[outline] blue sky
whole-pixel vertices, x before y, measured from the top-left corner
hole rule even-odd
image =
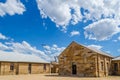
[[[88,2],[81,0],[67,1],[59,0],[53,1],[55,0],[0,0],[0,50],[3,51],[10,51],[17,52],[25,54],[34,54],[45,59],[46,58],[55,56],[59,55],[61,51],[62,51],[73,41],[75,41],[81,44],[99,49],[109,53],[114,56],[116,56],[120,55],[120,43],[119,45],[120,39],[120,16],[119,11],[120,13],[119,5],[120,7],[120,1],[118,0],[110,1],[112,0],[88,0]],[[50,60],[52,59],[47,59]]]

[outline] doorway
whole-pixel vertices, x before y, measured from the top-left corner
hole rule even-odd
[[[31,74],[31,64],[29,64],[28,67],[28,73]]]
[[[118,69],[118,63],[114,63],[114,71],[116,71],[117,73]]]
[[[19,73],[19,63],[17,63],[16,68],[16,75],[20,74]]]
[[[76,75],[77,73],[77,69],[76,71],[77,67],[76,64],[72,64],[72,74]]]

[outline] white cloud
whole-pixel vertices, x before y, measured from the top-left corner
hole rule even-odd
[[[120,40],[120,36],[119,35],[118,40]]]
[[[19,1],[21,0],[8,0],[4,3],[0,2],[0,16],[3,16],[7,14],[11,15],[18,14],[23,14],[23,13],[25,10],[25,6],[23,5],[24,4]]]
[[[25,54],[29,54],[38,56],[43,59],[46,60],[50,61],[51,59],[47,56],[49,55],[46,55],[43,51],[39,50],[34,47],[33,47],[28,43],[25,41],[21,42],[23,43],[17,43],[13,42],[8,44],[12,46],[9,46],[12,48],[13,52],[15,52]]]
[[[116,42],[120,41],[120,35],[117,39],[116,39],[112,41]]]
[[[41,11],[41,14],[43,18],[47,18],[47,15],[54,23],[55,21],[56,25],[66,26],[69,22],[69,21],[71,18],[70,19],[71,16],[69,6],[63,3],[62,5],[61,2],[62,1],[58,1],[48,0],[50,1],[46,0],[42,1],[43,0],[37,0],[39,10]],[[65,10],[63,13],[63,8]]]
[[[69,34],[71,34],[71,36],[80,35],[80,32],[78,31],[73,31]]]
[[[0,50],[10,50],[10,48],[6,45],[0,42]]]
[[[113,42],[117,42],[119,40],[113,40]]]
[[[114,19],[115,21],[120,20],[120,7],[119,9],[120,4],[120,0],[91,0],[86,1],[84,0],[56,0],[57,1],[53,0],[36,0],[38,5],[38,9],[40,10],[40,13],[43,18],[47,18],[48,17],[55,23],[57,24],[55,25],[61,26],[65,31],[67,25],[72,24],[74,25],[78,23],[84,19],[85,21],[90,20],[92,20],[94,25],[94,21],[98,21],[99,23],[99,20],[108,18],[109,19]],[[113,22],[109,25],[112,26],[113,26],[114,22]],[[84,10],[82,11],[81,12],[81,7]],[[103,20],[105,21],[104,24],[105,26],[105,22],[107,21]],[[100,23],[99,25],[101,25]],[[107,26],[107,23],[106,24]]]
[[[106,51],[108,53],[112,53],[110,51]]]
[[[117,39],[116,39],[112,41],[116,42],[120,41],[120,35]]]
[[[120,52],[120,49],[116,50],[119,52]]]
[[[88,45],[89,48],[94,48],[98,50],[99,50],[103,47],[99,45],[97,45],[91,44],[93,45]]]
[[[43,45],[43,48],[45,48],[44,52],[48,55],[50,55],[48,56],[52,59],[50,60],[55,60],[54,57],[56,57],[66,48],[64,47],[59,47],[55,44],[51,45],[53,46],[48,46],[48,44],[46,48],[46,46],[44,47]]]
[[[18,56],[16,55],[25,55],[23,56],[28,55],[30,55],[39,57],[41,59],[48,61],[53,61],[55,56],[57,56],[66,48],[62,47],[59,47],[55,44],[51,45],[53,46],[49,46],[47,45],[43,46],[44,50],[39,50],[35,47],[30,45],[28,42],[24,41],[23,40],[20,44],[20,42],[16,42],[12,41],[13,42],[8,42],[6,41],[4,45],[1,41],[0,44],[0,51],[4,53],[8,53],[11,52],[12,54],[15,53],[17,54],[15,54],[17,58]]]
[[[25,41],[21,42],[23,43],[15,42],[5,42],[5,44],[1,43],[0,44],[0,51],[7,53],[8,51],[14,53],[18,53],[26,55],[29,55],[38,56],[38,57],[47,61],[51,61],[50,57],[47,55],[46,55],[44,51],[39,50],[32,46],[28,43]]]
[[[50,50],[50,46],[46,45],[42,47],[45,48],[43,49]]]
[[[2,40],[9,39],[7,37],[0,33],[0,39],[4,39]]]
[[[114,19],[102,19],[104,20],[100,20],[96,22],[95,22],[92,24],[91,24],[84,28],[85,30],[85,37],[89,39],[102,41],[103,40],[107,40],[113,36],[114,35],[120,32],[120,28],[118,27],[119,23],[119,21],[115,21]]]

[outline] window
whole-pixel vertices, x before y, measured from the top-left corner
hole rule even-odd
[[[114,63],[114,70],[117,71],[118,71],[118,63]]]
[[[43,69],[46,70],[46,64],[44,64]]]
[[[12,62],[10,65],[10,70],[12,70],[13,72],[14,68],[14,64]]]
[[[103,62],[101,62],[101,70],[104,70]]]

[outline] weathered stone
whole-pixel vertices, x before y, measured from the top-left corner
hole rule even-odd
[[[48,63],[33,63],[21,62],[23,63],[19,62],[20,63],[12,62],[0,62],[0,75],[12,75],[25,74],[33,74],[46,73],[50,73],[50,64]],[[11,64],[15,65],[13,66],[13,70],[12,71],[10,66]]]
[[[107,56],[107,54],[105,55],[90,49],[91,48],[86,47],[82,45],[77,44],[76,42],[72,42],[59,56],[59,74],[62,75],[74,75],[83,76],[81,77],[86,76],[96,77],[109,76],[107,75],[111,73],[109,73],[110,71],[110,66],[112,57],[111,56]]]

